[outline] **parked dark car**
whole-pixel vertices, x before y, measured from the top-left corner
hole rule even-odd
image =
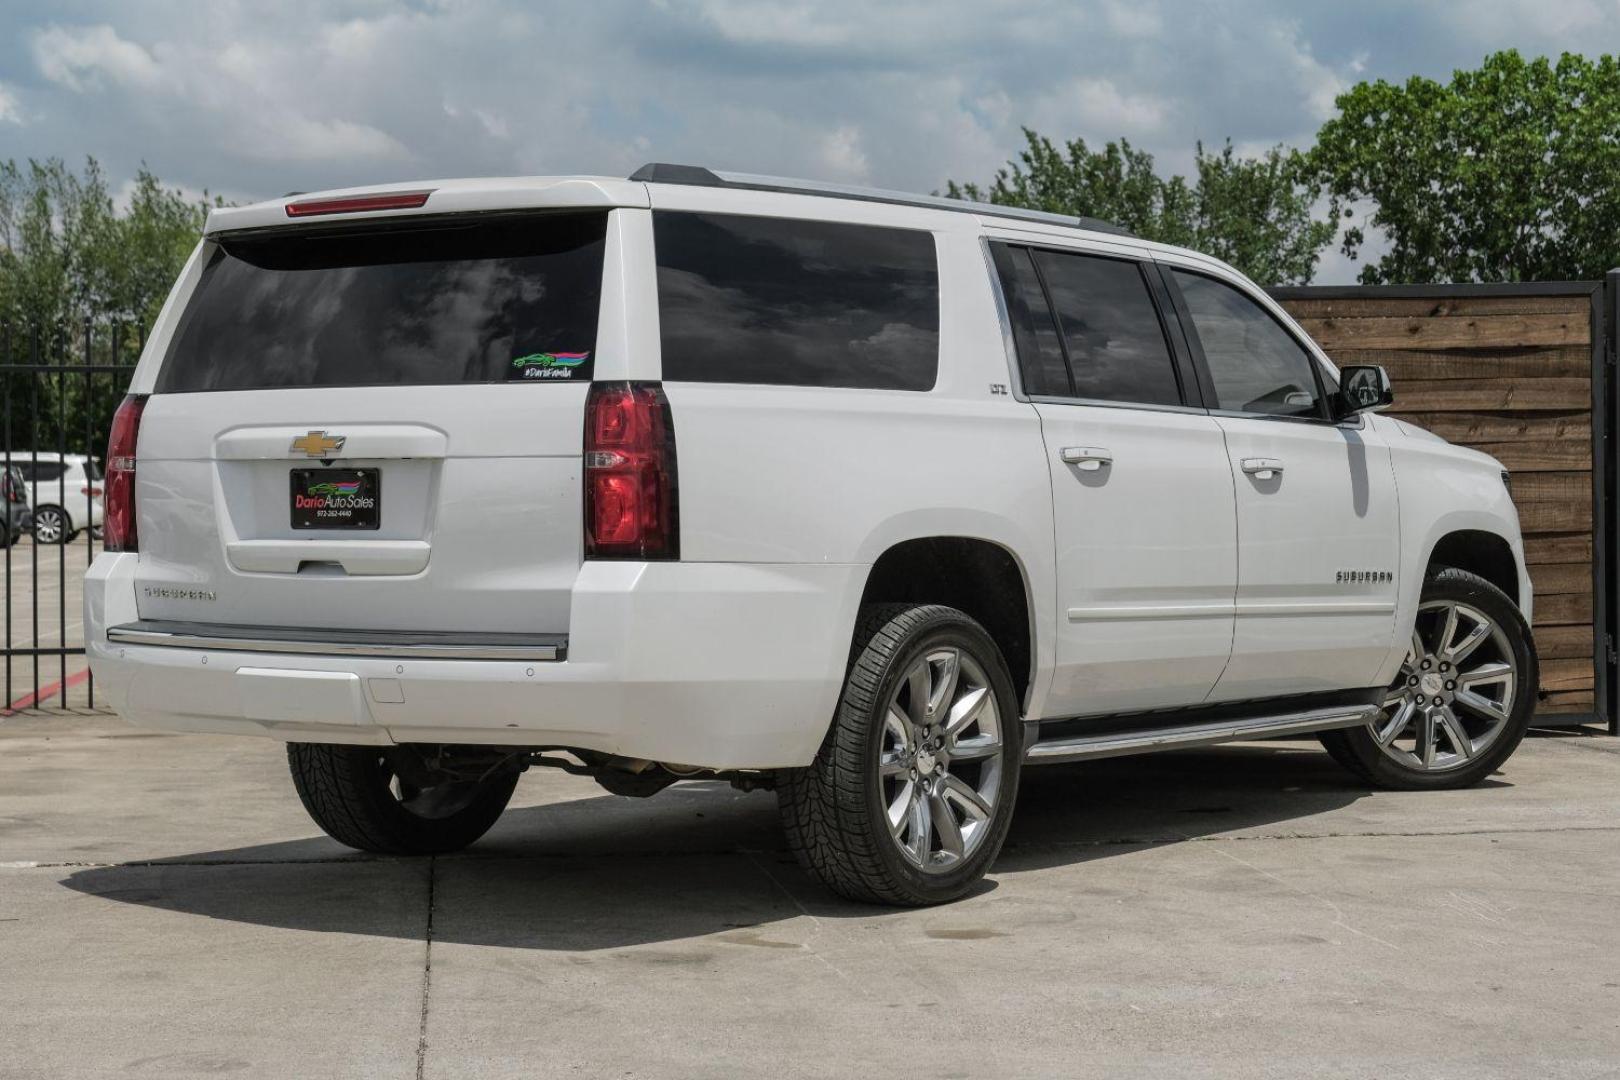
[[[27,502],[27,490],[20,471],[14,465],[0,473],[0,507],[4,508],[0,516],[0,547],[8,546],[33,529],[33,513]]]

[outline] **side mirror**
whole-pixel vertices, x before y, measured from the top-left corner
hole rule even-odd
[[[1383,367],[1374,365],[1357,365],[1340,368],[1340,384],[1335,403],[1335,414],[1341,417],[1347,417],[1361,412],[1381,410],[1394,402],[1394,396],[1391,382]]]

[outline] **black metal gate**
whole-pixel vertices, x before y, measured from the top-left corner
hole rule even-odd
[[[100,547],[101,464],[111,418],[130,381],[145,336],[142,326],[89,317],[47,327],[0,322],[0,528],[5,540],[3,555],[4,682],[0,716],[28,709],[95,704],[94,687],[83,652],[82,578]],[[58,542],[16,529],[30,516],[61,523]]]

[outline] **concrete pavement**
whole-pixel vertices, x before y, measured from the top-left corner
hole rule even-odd
[[[1464,793],[1368,793],[1308,742],[1270,743],[1030,771],[1008,846],[986,887],[960,904],[918,912],[875,909],[835,901],[803,876],[781,846],[771,795],[682,784],[649,801],[611,797],[583,778],[530,773],[492,834],[465,855],[429,860],[360,857],[318,835],[291,791],[280,746],[263,741],[142,734],[105,715],[17,715],[0,727],[0,1077],[156,1076],[327,1077],[853,1077],[1620,1077],[1620,740],[1572,735],[1533,737],[1490,784]]]

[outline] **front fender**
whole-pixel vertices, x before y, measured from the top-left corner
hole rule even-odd
[[[1429,562],[1439,542],[1449,534],[1466,531],[1483,532],[1503,538],[1513,554],[1517,584],[1516,600],[1528,623],[1533,618],[1533,597],[1526,567],[1518,513],[1501,478],[1501,466],[1488,456],[1437,442],[1400,441],[1393,440],[1399,497],[1402,562],[1395,632],[1389,655],[1380,670],[1379,681],[1386,683],[1395,677],[1404,659]]]

